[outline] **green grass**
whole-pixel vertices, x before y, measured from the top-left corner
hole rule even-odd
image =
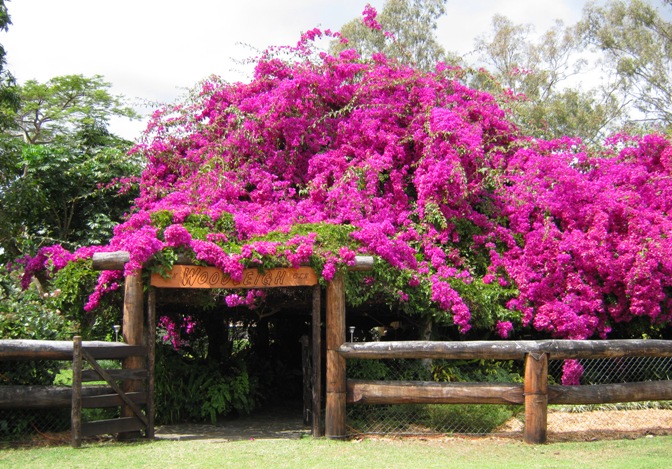
[[[264,439],[237,441],[210,441],[206,440],[176,441],[87,443],[80,450],[65,446],[54,447],[7,449],[0,451],[0,466],[16,468],[66,467],[71,468],[199,468],[222,467],[251,468],[421,468],[469,467],[488,468],[659,468],[672,466],[672,435],[628,440],[615,440],[584,443],[558,443],[534,446],[507,439],[374,439],[335,441],[307,437],[298,440],[286,439]]]
[[[73,375],[72,368],[67,368],[65,369],[61,369],[54,379],[54,385],[61,386],[72,386],[72,377]],[[98,362],[101,367],[106,370],[111,369],[121,369],[121,362],[117,360],[100,360]],[[88,382],[87,381],[86,385],[103,385],[107,383],[103,380],[104,381]],[[85,369],[89,369],[89,365],[85,365]]]

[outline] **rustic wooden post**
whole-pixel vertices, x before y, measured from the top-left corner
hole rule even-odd
[[[545,443],[547,439],[547,417],[548,395],[548,353],[527,353],[525,360],[524,395],[525,409],[525,418],[524,441],[531,444],[538,444]]]
[[[82,401],[81,397],[82,389],[82,339],[80,335],[73,338],[73,348],[72,367],[73,371],[72,384],[71,411],[71,441],[72,447],[77,448],[81,447],[81,421]]]
[[[321,320],[321,288],[318,284],[313,287],[312,312],[312,369],[313,373],[312,380],[312,436],[317,437],[322,436],[321,419],[322,371],[322,359]]]
[[[146,435],[148,439],[154,439],[154,424],[155,412],[154,403],[155,381],[155,355],[156,333],[156,289],[150,286],[148,295],[147,316],[147,332],[148,330],[147,345],[148,354],[147,361],[147,370],[148,374],[147,383],[147,398],[146,409],[148,424]]]
[[[313,376],[310,353],[310,340],[307,335],[302,335],[299,341],[301,345],[302,371],[302,406],[303,424],[308,425],[311,420],[312,405],[311,382]]]
[[[130,345],[144,345],[143,308],[143,285],[140,273],[135,275],[130,275],[125,278],[125,291],[123,311],[123,323],[122,330],[124,341]],[[122,365],[122,369],[142,369],[145,357],[132,356],[124,359]],[[134,380],[128,380],[123,382],[123,392],[133,392],[142,390],[142,383]],[[127,432],[119,434],[119,439],[133,439],[140,436],[138,432]],[[134,417],[133,410],[127,406],[123,406],[121,410],[121,417]]]
[[[345,295],[344,280],[341,275],[337,275],[327,286],[326,293],[326,350],[327,356],[326,367],[326,397],[325,434],[327,438],[336,439],[343,439],[346,435],[345,419],[346,399],[346,359],[339,354],[338,349],[345,341],[346,330],[345,319]]]

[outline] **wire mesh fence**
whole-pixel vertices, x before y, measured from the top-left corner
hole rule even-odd
[[[672,434],[672,401],[647,401],[609,404],[550,406],[548,417],[548,434],[557,438],[602,439],[612,437],[621,437],[631,434],[635,435],[652,434]],[[672,380],[672,357],[621,357],[608,359],[583,359],[577,361],[582,370],[580,385],[594,385],[667,380]],[[553,384],[561,384],[564,361],[552,359],[549,363],[549,382]]]
[[[523,407],[519,405],[463,404],[405,404],[403,405],[353,405],[347,407],[347,425],[351,435],[364,434],[413,435],[456,434],[483,435],[492,433],[509,420],[521,418]],[[508,361],[478,360],[347,360],[347,378],[354,379],[405,381],[481,382],[500,383],[522,383],[523,377],[522,362]]]
[[[481,435],[520,436],[524,425],[524,408],[519,405],[467,404],[425,405],[421,404],[400,405],[348,405],[347,410],[348,433],[352,436],[360,434],[375,435]],[[651,434],[672,433],[672,401],[658,401],[598,405],[550,406],[548,416],[548,433],[551,438],[604,438],[629,434]],[[523,383],[523,361],[465,360],[347,360],[348,378],[393,381],[432,381],[455,382]],[[590,385],[665,380],[672,380],[672,358],[652,357],[626,357],[624,358],[579,360],[583,370],[580,385]],[[0,441],[10,441],[65,432],[70,430],[70,408],[22,408],[0,409]],[[66,361],[0,361],[0,385],[56,385],[69,386],[72,381],[71,364]],[[552,360],[549,364],[549,384],[561,385],[564,361]],[[83,417],[84,421],[104,418],[115,418],[117,409],[87,409]]]
[[[524,407],[518,405],[470,404],[406,404],[402,405],[348,405],[346,418],[350,435],[447,435],[455,434],[468,435],[521,436],[524,428]],[[626,434],[672,434],[672,401],[656,401],[615,404],[570,406],[549,406],[548,419],[548,434],[551,439],[580,439],[620,437]],[[429,381],[493,383],[523,383],[523,361],[460,360],[444,361],[400,360],[347,360],[348,379],[357,379],[400,381],[410,380]],[[625,358],[580,360],[579,364],[583,369],[580,385],[588,385],[667,380],[672,379],[672,357],[627,357]],[[549,364],[549,385],[561,385],[564,361],[552,360]]]
[[[25,438],[30,435],[64,431],[70,429],[70,410],[66,408],[17,408],[0,409],[0,441],[11,441]],[[62,369],[70,365],[65,362],[45,360],[38,361],[0,361],[0,386],[46,386],[63,384],[67,377],[68,370]]]
[[[10,442],[30,440],[32,438],[63,441],[68,441],[71,427],[71,410],[69,406],[51,407],[35,407],[31,403],[31,407],[18,406],[10,408],[0,408],[0,442]],[[72,386],[72,363],[67,361],[37,360],[35,361],[0,361],[0,386]],[[118,408],[111,409],[83,409],[82,420],[86,421],[118,417]],[[109,368],[121,367],[118,361],[103,362],[104,367]],[[88,370],[91,366],[87,364],[83,368]],[[102,382],[90,384],[105,384]]]

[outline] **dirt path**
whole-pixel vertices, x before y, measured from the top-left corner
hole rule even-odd
[[[286,409],[280,408],[234,419],[221,421],[215,425],[207,424],[194,424],[166,425],[157,427],[155,434],[157,439],[178,440],[204,440],[233,441],[257,439],[272,439],[277,438],[298,439],[311,434],[310,427],[303,424],[301,411],[291,408]]]

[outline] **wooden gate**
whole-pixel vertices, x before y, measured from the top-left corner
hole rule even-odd
[[[110,359],[125,359],[129,357],[148,357],[146,346],[106,347],[88,348],[82,345],[82,337],[76,336],[73,341],[73,354],[72,358],[73,374],[71,414],[72,430],[72,447],[80,447],[82,438],[89,436],[144,431],[146,438],[154,438],[153,381],[149,362],[145,368],[121,369],[103,369],[95,357],[103,357]],[[83,408],[103,408],[117,406],[129,408],[132,415],[106,420],[83,422],[81,416]],[[115,393],[100,395],[82,395],[83,383],[105,380]],[[83,371],[83,362],[88,362],[92,369]],[[146,409],[144,413],[139,406],[144,404]]]

